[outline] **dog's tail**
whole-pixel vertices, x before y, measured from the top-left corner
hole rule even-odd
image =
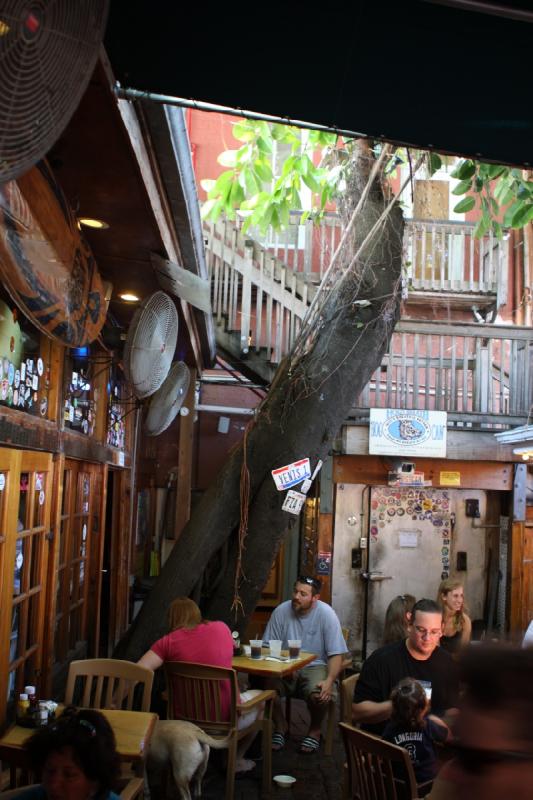
[[[221,738],[215,738],[211,736],[204,731],[195,725],[196,729],[195,734],[199,742],[206,744],[213,749],[223,749],[227,748],[230,742],[232,737],[229,735],[225,737]]]

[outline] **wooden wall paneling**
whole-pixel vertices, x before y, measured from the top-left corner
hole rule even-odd
[[[4,489],[5,501],[2,511],[3,534],[5,538],[1,545],[0,562],[2,568],[0,602],[1,613],[0,614],[0,731],[4,728],[6,710],[10,657],[10,642],[12,619],[12,606],[17,523],[21,451],[4,448],[0,448],[0,471],[7,477]]]
[[[194,417],[196,370],[191,369],[191,378],[189,388],[183,405],[188,408],[190,412],[186,417],[180,417],[179,433],[178,468],[176,495],[176,503],[174,536],[177,540],[190,517],[192,472],[194,433]]]
[[[524,539],[525,526],[523,522],[519,522],[513,521],[511,529],[511,549],[509,561],[510,608],[509,609],[509,625],[511,635],[517,637],[523,630],[522,609],[523,583],[523,561]]]
[[[65,461],[64,455],[58,454],[53,459],[52,492],[51,507],[50,530],[52,537],[49,550],[46,603],[47,615],[49,622],[44,628],[43,635],[43,663],[41,684],[43,695],[47,697],[51,696],[53,659],[54,655],[55,621],[57,610],[57,578],[58,570],[62,503],[63,491],[63,473]]]
[[[89,584],[87,600],[87,606],[89,614],[87,627],[88,657],[98,657],[99,649],[102,581],[102,574],[105,538],[105,521],[107,497],[108,465],[92,465],[94,488],[93,508],[91,512],[90,535],[90,553]]]
[[[417,458],[413,458],[417,470],[424,473],[425,480],[429,480],[433,488],[446,487],[446,483],[440,484],[440,472],[459,472],[461,485],[455,488],[472,488],[503,491],[511,491],[513,487],[513,473],[514,465],[510,463],[486,461],[467,461]],[[392,457],[371,455],[365,456],[344,455],[334,457],[333,477],[334,483],[347,483],[369,485],[387,485],[387,477]]]
[[[115,645],[128,626],[129,620],[129,556],[131,532],[129,528],[131,516],[130,511],[130,470],[117,470],[115,474],[114,487],[112,532],[107,531],[107,535],[112,535],[111,550],[110,616],[109,638],[111,647]]]
[[[40,337],[42,342],[46,341],[48,349],[49,379],[48,408],[46,418],[51,421],[57,423],[61,429],[63,426],[61,400],[62,402],[62,395],[64,368],[64,348],[57,342],[44,336]]]

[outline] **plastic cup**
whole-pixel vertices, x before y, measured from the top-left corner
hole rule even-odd
[[[251,652],[251,659],[260,659],[262,655],[262,640],[250,640]]]
[[[251,655],[251,646],[249,645],[243,644],[242,647],[243,655],[247,657],[250,657]]]
[[[282,640],[270,640],[269,645],[270,643],[270,654],[275,657],[280,657],[281,653]]]
[[[288,640],[289,650],[289,659],[296,659],[299,657],[301,648],[301,640],[296,639],[294,640]]]

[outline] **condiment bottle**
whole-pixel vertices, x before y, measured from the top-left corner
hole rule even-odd
[[[48,723],[49,711],[46,702],[39,702],[39,726],[46,726]]]
[[[25,692],[28,696],[29,704],[28,714],[33,720],[35,725],[40,725],[40,711],[38,699],[36,695],[36,687],[29,685],[25,687]]]
[[[29,712],[29,707],[30,705],[27,693],[21,693],[18,700],[17,709],[17,718],[24,718]]]

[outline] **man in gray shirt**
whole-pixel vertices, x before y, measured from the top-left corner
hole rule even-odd
[[[311,719],[308,734],[301,742],[300,752],[309,754],[317,751],[320,744],[320,729],[329,701],[335,698],[336,692],[334,683],[342,667],[343,655],[347,649],[338,618],[332,608],[320,600],[321,583],[319,579],[300,575],[295,584],[292,599],[281,604],[274,610],[263,635],[263,641],[282,640],[282,648],[288,648],[288,639],[300,639],[302,650],[316,654],[315,660],[291,676],[277,683],[276,688],[288,696],[306,699]],[[274,731],[272,745],[275,751],[284,747],[287,727],[280,700],[278,695],[273,711]]]

